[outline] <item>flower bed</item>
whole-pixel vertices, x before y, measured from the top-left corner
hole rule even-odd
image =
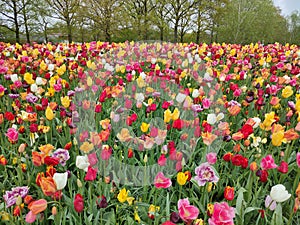
[[[93,42],[82,44],[15,45],[0,43],[0,128],[2,132],[0,139],[0,186],[3,194],[0,198],[0,218],[8,223],[67,224],[206,224],[214,225],[228,224],[298,224],[300,192],[299,178],[300,172],[299,134],[300,130],[300,101],[299,82],[300,49],[294,45],[281,45],[277,43],[268,45],[192,44],[150,43],[111,43]]]

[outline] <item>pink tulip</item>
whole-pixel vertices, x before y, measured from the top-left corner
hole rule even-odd
[[[226,224],[227,225],[234,225],[233,218],[235,217],[235,213],[234,208],[229,206],[226,202],[221,202],[223,203],[215,203],[212,215],[212,217],[208,220],[209,224],[210,225],[222,225]]]
[[[194,220],[198,217],[199,213],[199,211],[197,207],[190,205],[188,198],[184,198],[186,199],[180,199],[178,202],[178,210],[180,218],[184,221],[187,222]]]
[[[208,109],[210,107],[211,103],[212,102],[208,99],[206,98],[202,100],[202,104],[204,109]]]
[[[271,169],[277,168],[277,165],[276,165],[272,156],[273,155],[268,155],[262,159],[261,164],[262,169],[266,170]]]
[[[29,211],[26,216],[25,221],[30,224],[35,222],[37,215],[35,214],[31,211]]]
[[[17,142],[18,140],[18,132],[17,130],[13,128],[9,128],[7,131],[6,135],[8,138],[10,142]]]
[[[213,152],[210,153],[209,153],[206,155],[206,159],[208,163],[212,165],[216,163],[217,159],[217,154]]]
[[[172,184],[171,179],[168,178],[164,176],[163,172],[159,172],[156,176],[154,182],[155,187],[158,188],[167,188],[171,186]]]
[[[296,157],[297,166],[300,168],[300,152],[297,152]]]

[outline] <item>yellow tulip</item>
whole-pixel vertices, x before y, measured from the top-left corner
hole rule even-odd
[[[68,108],[70,105],[71,100],[70,99],[68,96],[64,96],[66,97],[61,97],[61,101],[62,105],[66,108]]]
[[[63,65],[56,69],[56,71],[59,76],[63,75],[66,71],[66,66],[64,63]]]
[[[52,120],[55,116],[51,108],[49,106],[46,108],[45,115],[46,113],[46,117],[48,120]]]
[[[169,123],[172,118],[172,114],[170,110],[168,108],[164,113],[164,121],[165,123]]]
[[[127,201],[127,199],[129,191],[126,190],[126,188],[124,188],[121,190],[120,191],[117,197],[117,199],[120,201],[118,202],[125,203],[123,202]]]
[[[177,175],[177,181],[180,186],[181,184],[181,186],[186,184],[188,177],[185,173],[181,172],[180,171]]]
[[[150,126],[150,124],[148,124],[144,122],[143,122],[141,126],[140,127],[141,131],[145,133],[147,132]]]
[[[284,140],[284,131],[282,130],[277,132],[276,132],[272,134],[272,144],[275,146],[281,146],[282,142],[284,142],[285,138]]]
[[[286,86],[282,91],[282,96],[283,98],[287,98],[293,95],[293,91],[291,86]]]
[[[32,84],[36,82],[32,79],[33,77],[33,75],[32,74],[27,72],[27,73],[24,74],[24,79],[27,83],[28,84]]]
[[[172,114],[172,120],[177,120],[179,118],[180,112],[178,109],[179,108],[175,108]]]

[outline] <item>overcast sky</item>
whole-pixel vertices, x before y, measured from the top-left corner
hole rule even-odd
[[[278,6],[282,9],[282,13],[284,16],[288,15],[295,10],[298,10],[300,13],[300,0],[273,0],[276,6]]]

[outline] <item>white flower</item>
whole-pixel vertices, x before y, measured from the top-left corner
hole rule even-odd
[[[43,79],[41,77],[37,77],[36,80],[36,84],[38,85],[42,85],[43,83]]]
[[[54,64],[48,64],[48,69],[49,71],[53,71],[54,69]]]
[[[135,96],[136,101],[139,102],[143,102],[145,98],[143,93],[136,93]]]
[[[291,197],[291,194],[289,194],[284,185],[280,184],[276,184],[278,185],[273,186],[271,189],[270,195],[273,200],[280,203],[281,202],[283,202],[287,200]]]
[[[146,77],[146,75],[143,71],[142,73],[141,71],[140,76],[144,81]]]
[[[35,93],[36,91],[37,93],[38,87],[35,83],[33,84],[32,84],[30,88],[31,92]]]
[[[55,182],[57,189],[58,190],[62,190],[66,185],[67,184],[68,172],[64,172],[66,173],[55,173],[53,176],[53,178]]]
[[[213,114],[208,114],[207,117],[207,123],[212,125],[221,120],[224,118],[224,114],[222,113],[217,114],[219,115]]]
[[[14,83],[14,82],[18,81],[18,75],[16,74],[12,74],[10,77],[12,82]]]
[[[151,64],[155,64],[156,62],[156,58],[152,58],[151,60]]]
[[[200,94],[198,89],[194,89],[192,93],[192,97],[195,98],[199,97]]]
[[[178,93],[177,97],[176,95],[176,101],[180,103],[183,103],[186,97],[186,95],[181,93]]]
[[[253,117],[255,118],[251,118],[255,121],[255,124],[253,126],[254,129],[258,127],[261,122],[261,119],[257,117]]]
[[[90,164],[88,160],[88,159],[87,155],[84,156],[77,156],[76,159],[76,167],[78,167],[80,169],[84,170],[86,173]]]

